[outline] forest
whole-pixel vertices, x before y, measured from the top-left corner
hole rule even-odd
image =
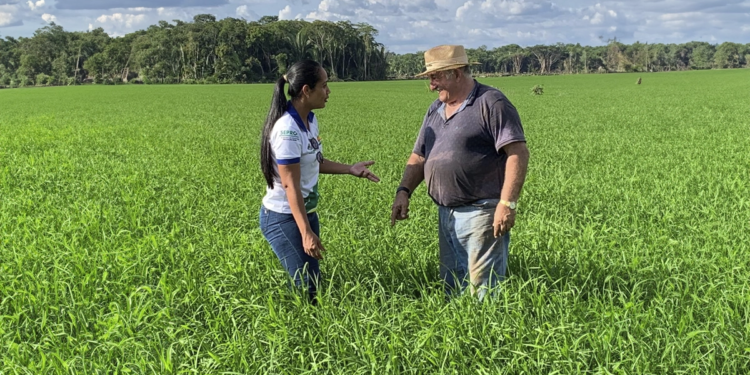
[[[13,87],[102,83],[106,84],[131,83],[245,83],[274,81],[292,62],[309,58],[321,62],[333,81],[358,81],[412,78],[423,69],[423,52],[397,54],[387,50],[385,45],[377,41],[378,30],[367,23],[290,20],[280,20],[275,16],[265,16],[256,21],[232,18],[217,19],[208,13],[194,16],[192,22],[162,21],[145,29],[112,38],[101,28],[85,31],[68,31],[53,23],[36,30],[32,37],[0,37],[0,87]],[[750,44],[726,42],[719,44],[695,41],[679,44],[651,44],[637,42],[629,45],[612,38],[604,41],[598,47],[567,44],[524,46],[509,44],[490,49],[485,46],[466,49],[476,73],[484,75],[558,74],[625,72],[651,72],[698,69],[722,69],[747,67],[750,62]]]

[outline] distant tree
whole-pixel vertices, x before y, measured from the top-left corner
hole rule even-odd
[[[529,56],[529,52],[522,47],[515,44],[512,44],[508,46],[509,48],[509,52],[514,74],[520,74],[524,64],[524,60]]]
[[[624,57],[622,53],[622,49],[623,45],[616,39],[618,38],[614,38],[610,40],[609,39],[608,43],[605,56],[605,66],[608,71],[612,72],[625,71],[624,67],[623,67],[626,62],[624,61]]]
[[[696,42],[693,48],[690,61],[690,67],[693,69],[710,69],[713,61],[715,52],[715,48],[711,44],[704,42]]]
[[[742,45],[730,42],[724,42],[717,47],[714,56],[714,63],[717,68],[737,68],[741,66],[741,63],[744,57],[741,53],[744,49]]]

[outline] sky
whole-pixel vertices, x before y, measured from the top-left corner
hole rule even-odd
[[[288,19],[366,22],[379,30],[377,41],[384,44],[388,50],[398,53],[423,51],[439,44],[462,44],[468,48],[476,48],[483,45],[492,48],[513,43],[525,46],[540,44],[575,43],[594,46],[605,44],[614,37],[624,43],[681,43],[691,41],[750,43],[750,0],[659,0],[599,1],[577,0],[554,2],[543,0],[225,0],[0,0],[0,37],[29,37],[38,29],[53,21],[68,31],[82,31],[100,27],[111,36],[121,36],[133,31],[147,28],[160,20],[171,21],[177,19],[189,22],[195,14],[213,14],[219,19],[231,17],[253,21],[267,15]]]

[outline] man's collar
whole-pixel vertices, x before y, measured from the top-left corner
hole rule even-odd
[[[465,105],[472,105],[473,103],[476,98],[477,92],[478,94],[480,84],[474,78],[474,85],[471,91],[465,101]]]

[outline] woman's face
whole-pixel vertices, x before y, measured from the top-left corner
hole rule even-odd
[[[314,89],[310,90],[308,94],[308,101],[310,105],[311,109],[315,109],[324,108],[328,99],[330,92],[328,85],[328,76],[325,70],[321,66],[320,71],[320,79],[316,84]]]

